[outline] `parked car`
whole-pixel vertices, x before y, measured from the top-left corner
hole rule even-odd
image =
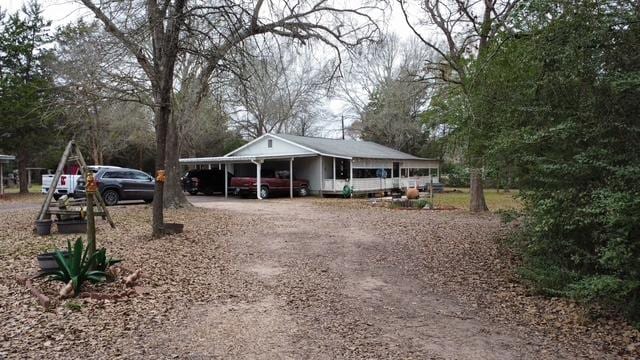
[[[261,178],[260,197],[264,199],[276,194],[289,194],[290,188],[290,180],[289,171],[275,171],[267,169],[262,169],[261,174]],[[257,180],[255,177],[234,177],[231,181],[231,186],[236,195],[245,195],[256,194]],[[309,193],[309,184],[307,180],[299,179],[294,178],[293,183],[294,192],[299,196],[307,196]]]
[[[214,169],[197,169],[195,170],[190,170],[183,176],[181,180],[184,191],[192,195],[195,195],[199,193],[203,193],[207,195],[211,195],[215,193],[224,193],[225,189],[225,174],[224,170]],[[227,172],[227,180],[228,188],[231,189],[231,179],[233,178],[233,174]]]
[[[148,203],[152,202],[155,188],[155,180],[151,175],[135,169],[123,168],[101,168],[95,174],[95,180],[98,185],[98,189],[104,200],[107,206],[115,205],[121,200],[142,200]],[[85,197],[85,189],[84,182],[82,182],[77,192]]]
[[[79,167],[75,167],[73,172],[68,174],[62,174],[54,191],[54,197],[56,200],[63,195],[66,195],[72,197],[84,197],[84,193],[82,189],[82,184],[84,180]],[[42,182],[41,193],[45,194],[48,192],[54,177],[54,174],[46,174],[42,176]],[[94,173],[98,172],[101,169],[121,169],[120,167],[114,166],[92,165],[86,167]]]

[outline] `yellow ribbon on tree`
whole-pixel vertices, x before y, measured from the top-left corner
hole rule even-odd
[[[156,173],[156,181],[160,183],[164,183],[166,180],[165,170],[157,170]]]

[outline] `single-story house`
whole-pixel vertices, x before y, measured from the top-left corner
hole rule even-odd
[[[15,156],[7,155],[0,155],[0,195],[4,195],[4,164],[15,160]]]
[[[259,177],[263,165],[275,171],[282,170],[288,171],[291,179],[295,178],[309,180],[309,192],[320,195],[341,193],[345,185],[349,185],[355,193],[373,193],[411,186],[423,187],[431,183],[438,183],[440,175],[439,160],[420,158],[373,142],[365,141],[307,137],[284,134],[266,134],[225,155],[218,157],[186,158],[180,159],[182,165],[226,169],[235,176]]]

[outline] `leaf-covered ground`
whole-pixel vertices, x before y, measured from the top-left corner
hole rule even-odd
[[[637,331],[617,318],[591,319],[581,307],[569,301],[532,296],[518,281],[514,271],[518,260],[499,243],[509,230],[494,215],[476,216],[460,211],[409,211],[375,208],[362,201],[315,199],[230,200],[196,197],[192,200],[202,207],[168,212],[168,221],[185,223],[185,233],[158,240],[148,238],[150,209],[145,205],[110,208],[118,227],[115,231],[101,221],[97,240],[130,269],[142,269],[144,294],[117,301],[78,299],[61,301],[52,311],[44,312],[25,288],[16,283],[15,276],[35,270],[35,254],[66,243],[67,236],[36,237],[31,230],[36,210],[0,211],[0,355],[9,358],[358,358],[634,358],[639,356],[640,336]]]

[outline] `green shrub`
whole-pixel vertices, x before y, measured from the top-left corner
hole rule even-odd
[[[523,216],[523,215],[522,211],[515,209],[499,209],[495,212],[500,216],[501,221],[504,223],[510,223],[514,221]]]
[[[413,207],[421,209],[428,205],[429,208],[432,208],[432,204],[430,200],[422,198],[412,202],[412,205]]]
[[[454,164],[448,163],[443,165],[441,172],[442,176],[440,181],[447,187],[469,187],[470,174],[468,168],[460,164]]]

